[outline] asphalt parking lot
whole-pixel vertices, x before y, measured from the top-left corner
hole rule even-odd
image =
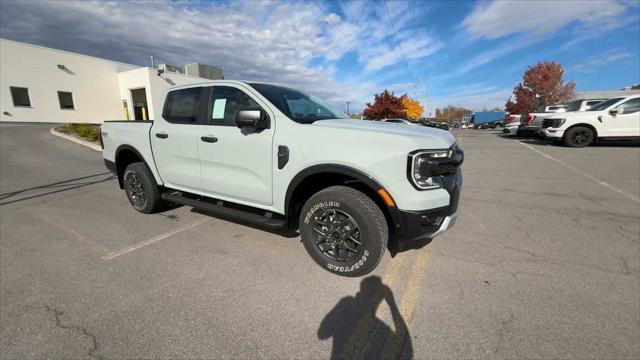
[[[103,163],[100,153],[49,135],[50,125],[0,124],[0,341],[2,358],[324,358],[341,356],[375,358],[640,358],[640,147],[621,144],[570,149],[535,140],[517,140],[500,137],[497,131],[463,130],[455,131],[466,154],[463,172],[465,181],[457,226],[420,250],[387,256],[375,272],[364,278],[340,278],[320,269],[308,256],[298,238],[288,238],[179,207],[156,215],[141,215],[132,208]]]

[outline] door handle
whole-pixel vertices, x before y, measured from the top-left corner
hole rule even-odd
[[[168,138],[168,134],[164,133],[157,133],[154,135],[158,138],[164,139]]]
[[[210,143],[214,143],[218,141],[218,139],[216,137],[212,136],[202,136],[201,139],[204,142]]]

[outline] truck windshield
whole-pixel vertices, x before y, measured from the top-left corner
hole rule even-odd
[[[283,113],[293,120],[300,123],[312,123],[319,120],[334,119],[344,119],[349,118],[346,114],[323,100],[312,95],[306,94],[290,88],[274,85],[258,83],[250,83],[248,84],[266,98]]]
[[[571,112],[575,111],[579,111],[581,107],[582,101],[583,100],[574,100],[576,101],[572,101],[567,104],[567,111]]]
[[[603,102],[594,106],[590,109],[587,111],[600,111],[604,110],[623,99],[625,99],[621,97],[619,98],[613,98]]]

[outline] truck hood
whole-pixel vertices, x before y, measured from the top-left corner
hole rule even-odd
[[[607,112],[608,111],[605,110],[601,111],[574,111],[561,113],[553,114],[558,116],[553,116],[553,118],[583,117],[588,117],[592,115],[593,115],[597,116]]]
[[[330,128],[338,130],[357,131],[364,131],[378,134],[383,137],[390,138],[409,138],[421,143],[426,141],[433,145],[432,148],[447,148],[456,142],[455,137],[449,131],[420,125],[414,125],[391,123],[380,121],[357,120],[345,119],[332,119],[328,120],[315,121],[311,126],[316,126],[324,128]]]

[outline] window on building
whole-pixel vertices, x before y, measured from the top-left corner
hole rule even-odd
[[[30,107],[31,105],[28,90],[27,88],[17,87],[10,87],[10,90],[13,103],[14,106],[25,107]]]
[[[175,90],[168,93],[164,115],[163,116],[168,122],[173,123],[194,124],[198,121],[198,117],[200,108],[201,87],[194,87],[185,89]]]
[[[60,107],[62,109],[66,109],[73,110],[74,108],[73,97],[71,92],[68,92],[58,91],[58,95]]]

